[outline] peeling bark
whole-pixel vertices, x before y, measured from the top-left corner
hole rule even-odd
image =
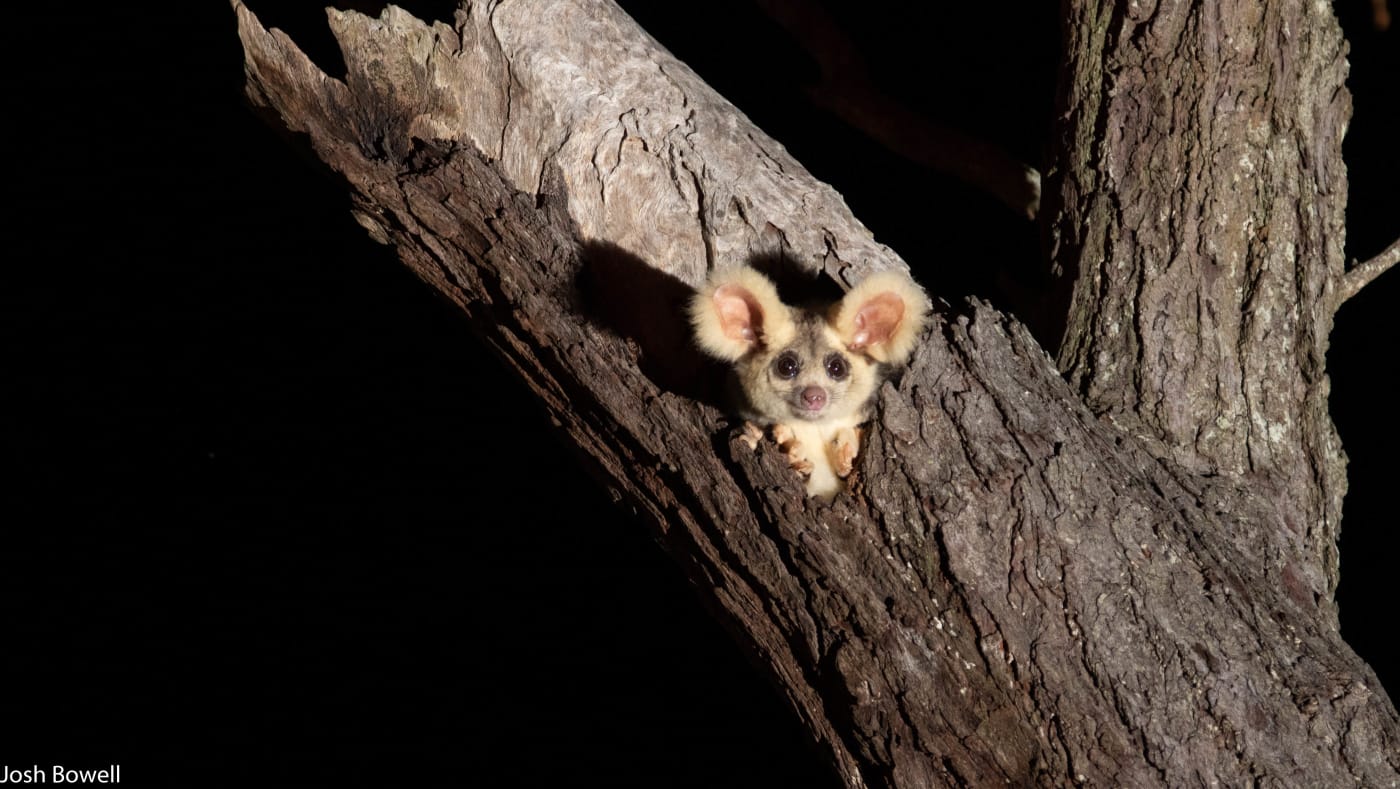
[[[1341,39],[1312,5],[1273,27],[1243,73],[1291,96],[1290,111],[1265,106],[1227,116],[1255,137],[1231,137],[1182,96],[1173,125],[1105,131],[1135,72],[1103,54],[1143,45],[1169,66],[1178,55],[1127,29],[1124,17],[1074,8],[1066,147],[1057,257],[1078,274],[1074,316],[1063,354],[1073,386],[1019,323],[978,302],[940,317],[905,375],[883,389],[852,492],[827,506],[808,500],[771,441],[752,452],[706,399],[704,367],[688,348],[679,304],[710,268],[775,255],[843,283],[903,263],[850,215],[842,200],[609,3],[544,0],[530,3],[465,3],[452,24],[424,24],[392,6],[378,19],[330,11],[349,71],[344,82],[326,77],[282,33],[267,31],[236,1],[251,99],[308,144],[349,185],[359,222],[456,304],[542,402],[616,498],[646,519],[719,615],[769,670],[849,786],[1112,785],[1395,783],[1400,719],[1371,671],[1338,637],[1331,601],[1342,461],[1325,410],[1326,297],[1340,275],[1342,172],[1335,138],[1345,120],[1345,93],[1332,93]],[[1259,179],[1239,182],[1193,159],[1156,177],[1184,175],[1186,184],[1147,179],[1143,162],[1177,163],[1159,135],[1200,134],[1221,163],[1251,157]],[[1188,187],[1247,208],[1251,231],[1213,224],[1179,192]],[[1160,10],[1154,33],[1218,24]],[[1224,73],[1200,94],[1247,106]],[[1179,334],[1157,325],[1185,319],[1179,301],[1202,305]],[[1167,399],[1182,391],[1220,391],[1211,403]],[[1147,233],[1164,208],[1172,230]]]

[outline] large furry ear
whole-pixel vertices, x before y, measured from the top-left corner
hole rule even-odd
[[[923,327],[930,304],[922,289],[905,274],[893,271],[882,271],[869,276],[846,294],[836,309],[832,325],[848,348],[883,363],[900,365],[911,355]]]
[[[792,341],[796,334],[796,327],[789,308],[780,301],[776,288],[771,281],[751,267],[737,267],[718,272],[696,293],[691,302],[691,318],[698,345],[709,354],[727,361],[736,361],[758,347],[780,347]]]

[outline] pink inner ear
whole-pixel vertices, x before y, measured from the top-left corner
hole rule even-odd
[[[757,301],[749,291],[737,285],[723,285],[714,292],[713,299],[723,334],[728,338],[752,342],[756,339],[758,330],[762,320],[761,311]]]
[[[905,307],[904,301],[892,291],[875,295],[863,303],[854,317],[855,332],[851,344],[853,351],[887,342],[894,334],[903,318]]]

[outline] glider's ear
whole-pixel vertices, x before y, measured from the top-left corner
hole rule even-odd
[[[751,267],[737,267],[716,273],[694,296],[691,303],[691,318],[697,343],[702,350],[720,359],[735,362],[759,347],[780,347],[790,342],[796,336],[796,326],[789,308],[780,301],[776,288],[771,281]]]
[[[925,316],[931,306],[923,290],[906,275],[892,271],[883,271],[871,275],[846,294],[836,309],[832,325],[849,350],[863,354],[879,362],[895,365],[904,363],[912,353],[925,322]]]

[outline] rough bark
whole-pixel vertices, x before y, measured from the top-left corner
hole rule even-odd
[[[1078,393],[1019,323],[979,303],[940,317],[898,385],[885,386],[853,490],[828,507],[808,500],[771,442],[751,452],[701,394],[678,303],[710,268],[776,254],[845,283],[901,262],[852,217],[837,196],[607,2],[540,0],[529,3],[465,3],[452,24],[427,25],[392,7],[379,18],[329,12],[349,70],[344,81],[326,77],[281,33],[267,31],[236,1],[251,99],[309,144],[349,184],[360,223],[458,306],[532,389],[618,499],[647,519],[708,600],[769,670],[849,785],[1114,785],[1395,783],[1400,719],[1370,670],[1339,638],[1330,605],[1340,460],[1326,415],[1321,353],[1328,323],[1317,302],[1336,283],[1341,211],[1336,141],[1317,137],[1286,161],[1256,162],[1272,179],[1240,199],[1258,203],[1253,227],[1278,224],[1265,241],[1240,242],[1234,224],[1193,223],[1193,249],[1239,249],[1240,291],[1194,256],[1173,263],[1163,288],[1200,288],[1242,327],[1205,357],[1154,347],[1151,367],[1137,348],[1067,355]],[[1085,166],[1065,181],[1060,232],[1080,210],[1088,230],[1061,244],[1081,275],[1069,350],[1118,321],[1176,321],[1178,292],[1128,299],[1089,272],[1123,246],[1102,240],[1130,207],[1079,203],[1106,191],[1089,173],[1122,173],[1098,122],[1114,93],[1069,92],[1085,116],[1066,154]],[[1217,414],[1193,401],[1158,422],[1145,422],[1123,380],[1206,380],[1234,374],[1230,419],[1288,425],[1280,437],[1250,427],[1198,440],[1182,420],[1214,425]],[[1305,104],[1290,121],[1316,132],[1329,106],[1322,54],[1298,60],[1290,40],[1274,42]],[[1074,80],[1095,77],[1088,51],[1106,52],[1125,26],[1074,8]],[[1203,125],[1186,107],[1175,123],[1135,131],[1149,141]],[[1134,201],[1155,188],[1149,222],[1179,188],[1165,182],[1131,192]],[[1177,250],[1177,237],[1160,232],[1141,243]],[[1295,197],[1313,208],[1284,219],[1284,204]],[[1292,24],[1322,51],[1332,39]],[[1114,136],[1126,157],[1145,145]],[[578,298],[582,279],[596,298]]]
[[[1072,307],[1058,361],[1093,409],[1139,437],[1155,454],[1190,474],[1231,478],[1275,502],[1274,512],[1235,533],[1240,548],[1302,603],[1316,602],[1318,614],[1335,626],[1336,544],[1346,483],[1344,456],[1327,410],[1326,348],[1343,273],[1346,178],[1340,144],[1350,113],[1344,38],[1328,4],[1314,3],[1121,4],[1104,0],[1076,0],[1067,4],[1068,63],[1064,74],[1056,191],[1060,203],[1053,223],[1057,262],[1076,274]]]

